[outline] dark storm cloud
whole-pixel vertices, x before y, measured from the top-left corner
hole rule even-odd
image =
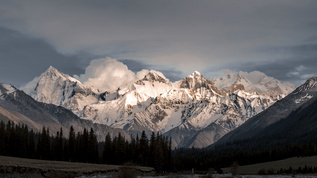
[[[46,70],[49,66],[53,66],[63,73],[71,75],[78,75],[83,73],[90,60],[100,58],[103,56],[91,55],[83,53],[79,53],[76,55],[67,55],[59,53],[52,45],[41,39],[27,36],[19,32],[9,29],[0,26],[0,59],[1,63],[0,68],[0,83],[9,83],[19,87],[29,82],[36,76],[38,76]],[[157,69],[157,67],[146,64],[140,61],[126,59],[120,61],[127,65],[129,69],[136,73],[144,69]],[[172,81],[178,79],[179,79],[180,72],[172,69],[164,69],[160,71]]]
[[[301,1],[295,0],[286,1],[280,0],[269,0],[263,1],[245,0],[237,1],[233,0],[215,1],[169,1],[165,0],[159,1],[131,1],[127,0],[111,1],[99,1],[73,0],[67,1],[11,0],[1,4],[3,13],[0,22],[11,28],[22,31],[26,34],[42,38],[53,45],[59,52],[70,54],[76,54],[80,51],[85,51],[94,55],[110,55],[118,59],[132,59],[145,61],[152,65],[174,66],[185,73],[189,73],[195,70],[202,70],[213,65],[220,65],[238,60],[243,62],[252,60],[259,56],[265,56],[266,54],[257,53],[257,48],[273,46],[281,46],[294,43],[316,34],[314,25],[316,21],[316,3],[306,0]]]
[[[0,28],[0,58],[1,62],[0,67],[0,82],[5,83],[9,83],[19,87],[24,84],[32,80],[35,76],[39,76],[43,72],[50,66],[54,66],[59,70],[68,74],[75,74],[83,72],[80,66],[80,58],[75,56],[68,56],[62,55],[56,51],[54,47],[42,40],[28,37],[18,32],[1,27]]]
[[[309,0],[267,0],[263,1],[245,0],[224,0],[220,1],[208,0],[197,1],[187,0],[161,0],[157,1],[139,0],[113,0],[107,1],[85,0],[52,1],[34,0],[2,0],[0,8],[0,26],[19,32],[19,39],[14,39],[9,48],[5,48],[6,44],[0,44],[5,50],[1,57],[11,56],[13,62],[6,61],[7,65],[11,71],[16,70],[15,63],[22,63],[18,58],[24,56],[30,64],[24,66],[44,66],[53,65],[60,70],[69,74],[81,74],[90,61],[97,58],[111,57],[118,59],[132,59],[132,61],[126,61],[126,65],[135,72],[142,68],[160,70],[172,81],[189,74],[196,70],[201,71],[204,76],[211,77],[222,69],[229,68],[234,71],[241,70],[259,70],[274,77],[298,83],[299,79],[313,74],[311,70],[315,65],[313,52],[310,48],[317,42],[317,2]],[[29,74],[39,73],[44,70],[35,68]],[[26,77],[26,72],[22,73],[17,71],[21,76]],[[29,46],[21,45],[23,41],[30,44]],[[279,70],[277,66],[285,66]],[[56,60],[56,63],[52,63],[52,59]],[[11,81],[9,76],[6,81]],[[22,82],[22,78],[17,80]]]

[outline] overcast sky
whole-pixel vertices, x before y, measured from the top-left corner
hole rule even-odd
[[[22,86],[46,70],[50,65],[67,74],[85,77],[86,68],[90,65],[92,60],[109,57],[120,61],[135,73],[144,69],[153,69],[161,71],[164,75],[172,81],[179,80],[196,70],[201,72],[206,78],[223,76],[222,69],[228,69],[233,72],[242,71],[248,72],[257,70],[283,81],[288,81],[299,85],[307,79],[317,74],[317,1],[313,0],[213,0],[137,0],[116,0],[110,1],[92,0],[0,0],[0,82],[13,84],[18,87]]]

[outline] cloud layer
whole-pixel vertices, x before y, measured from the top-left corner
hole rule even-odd
[[[207,78],[216,77],[222,69],[250,71],[258,70],[281,80],[299,83],[308,76],[315,75],[316,64],[317,24],[317,2],[309,0],[268,0],[264,1],[244,0],[237,1],[233,0],[214,1],[210,0],[202,0],[198,2],[190,0],[162,0],[158,1],[138,0],[113,0],[107,1],[85,0],[49,1],[37,0],[2,0],[0,8],[0,59],[6,61],[0,65],[0,81],[17,84],[35,76],[51,65],[68,74],[80,74],[92,59],[108,56],[115,58],[127,65],[134,72],[144,64],[146,69],[153,68],[162,72],[173,81],[181,78],[197,70],[203,73]],[[302,71],[297,71],[296,67],[301,65],[307,68]]]
[[[209,67],[240,61],[246,62],[257,60],[267,60],[275,57],[263,52],[259,49],[274,46],[280,46],[297,43],[311,38],[316,35],[316,14],[317,3],[306,0],[301,1],[293,0],[288,1],[280,0],[255,1],[251,0],[242,0],[238,2],[230,0],[220,1],[203,1],[197,2],[188,0],[182,1],[171,1],[167,0],[155,1],[142,0],[138,1],[121,0],[115,1],[84,1],[72,0],[66,1],[18,0],[4,0],[0,8],[1,12],[0,24],[9,28],[20,31],[31,36],[44,39],[55,47],[60,52],[64,54],[76,54],[83,51],[94,55],[111,56],[120,59],[136,59],[154,65],[170,65],[185,73],[189,73],[195,70],[203,70]]]

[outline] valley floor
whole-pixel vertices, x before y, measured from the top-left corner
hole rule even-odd
[[[317,156],[313,156],[309,157],[294,157],[282,160],[275,161],[249,165],[242,166],[238,166],[237,169],[237,174],[255,175],[258,174],[261,169],[267,170],[272,169],[276,171],[280,170],[281,168],[286,169],[290,169],[288,168],[292,167],[292,169],[298,169],[299,167],[303,168],[306,166],[317,167]],[[226,173],[231,172],[232,168],[228,167],[230,168],[223,168],[222,170]]]
[[[165,176],[153,176],[155,173],[153,168],[147,167],[132,167],[112,165],[91,164],[83,163],[77,163],[57,161],[50,161],[29,159],[1,156],[0,157],[0,177],[20,177],[18,178],[27,177],[81,177],[92,177],[99,178],[123,176],[127,175],[135,177],[145,177],[149,178],[156,177],[164,178],[177,177],[187,178],[192,177],[198,178],[199,177],[209,177],[205,175],[190,175],[172,174]],[[271,169],[278,170],[281,168],[287,169],[290,167],[296,169],[307,166],[317,167],[317,156],[310,157],[295,157],[283,160],[243,166],[239,166],[237,169],[237,174],[242,176],[234,176],[237,177],[241,177],[245,178],[254,177],[287,178],[291,177],[306,178],[317,177],[317,174],[293,175],[257,175],[259,170],[263,169],[267,170]],[[223,168],[224,174],[216,174],[212,176],[217,178],[230,177],[232,168]]]
[[[131,171],[139,174],[152,173],[154,172],[154,169],[149,167],[134,167],[111,165],[93,164],[83,163],[79,163],[56,161],[51,161],[30,159],[18,158],[12,157],[0,156],[0,177],[55,177],[60,177],[58,178],[65,177],[78,177],[88,175],[108,174],[112,175],[119,174],[123,171],[131,172]]]

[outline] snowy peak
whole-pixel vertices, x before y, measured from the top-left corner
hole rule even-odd
[[[47,71],[43,73],[52,73],[53,75],[53,73],[57,74],[60,73],[57,69],[52,66],[48,66],[50,67],[46,70]]]
[[[294,92],[295,93],[302,92],[300,91],[305,91],[313,89],[316,89],[317,91],[317,77],[313,77],[313,78],[308,79],[305,83],[297,88]]]
[[[136,83],[142,83],[142,81],[157,82],[165,83],[169,83],[169,80],[165,78],[165,76],[161,73],[157,71],[152,70],[148,72],[149,73],[145,75],[143,79],[140,80]]]
[[[54,79],[60,77],[66,80],[67,78],[64,74],[60,72],[55,68],[51,66],[40,76],[42,77],[46,77]]]
[[[38,101],[46,103],[65,107],[72,110],[75,113],[82,109],[87,103],[91,104],[98,100],[97,90],[92,88],[83,86],[79,81],[58,71],[58,70],[51,66],[46,70],[46,71],[22,88],[23,91]]]
[[[49,90],[46,92],[56,89],[56,85],[60,86],[62,83],[73,82],[67,76],[60,72],[55,68],[51,66],[48,69],[38,77],[36,77],[30,82],[25,86],[21,88],[22,90],[33,97],[32,95],[36,95],[37,90],[43,88],[41,89]]]
[[[222,95],[225,93],[223,92],[218,90],[216,86],[210,81],[205,78],[197,71],[194,72],[183,79],[176,83],[179,83],[179,87],[182,88],[186,88],[191,90],[195,92],[199,90],[204,89],[210,90],[215,94]]]
[[[207,79],[204,78],[200,73],[195,71],[195,72],[189,75],[180,81],[180,88],[186,88],[191,89],[195,88],[195,85],[198,84],[207,83]]]
[[[193,73],[188,76],[189,77],[198,78],[202,77],[201,73],[197,71],[194,71]]]
[[[241,72],[226,75],[226,76],[219,78],[215,78],[211,79],[215,84],[216,87],[222,90],[230,93],[239,90],[244,90],[249,93],[252,93],[260,95],[266,95],[270,96],[275,95],[285,96],[291,92],[295,89],[295,85],[286,82],[282,82],[274,78],[268,76],[261,72],[257,71],[249,72],[251,73],[245,72],[243,72],[239,71]]]

